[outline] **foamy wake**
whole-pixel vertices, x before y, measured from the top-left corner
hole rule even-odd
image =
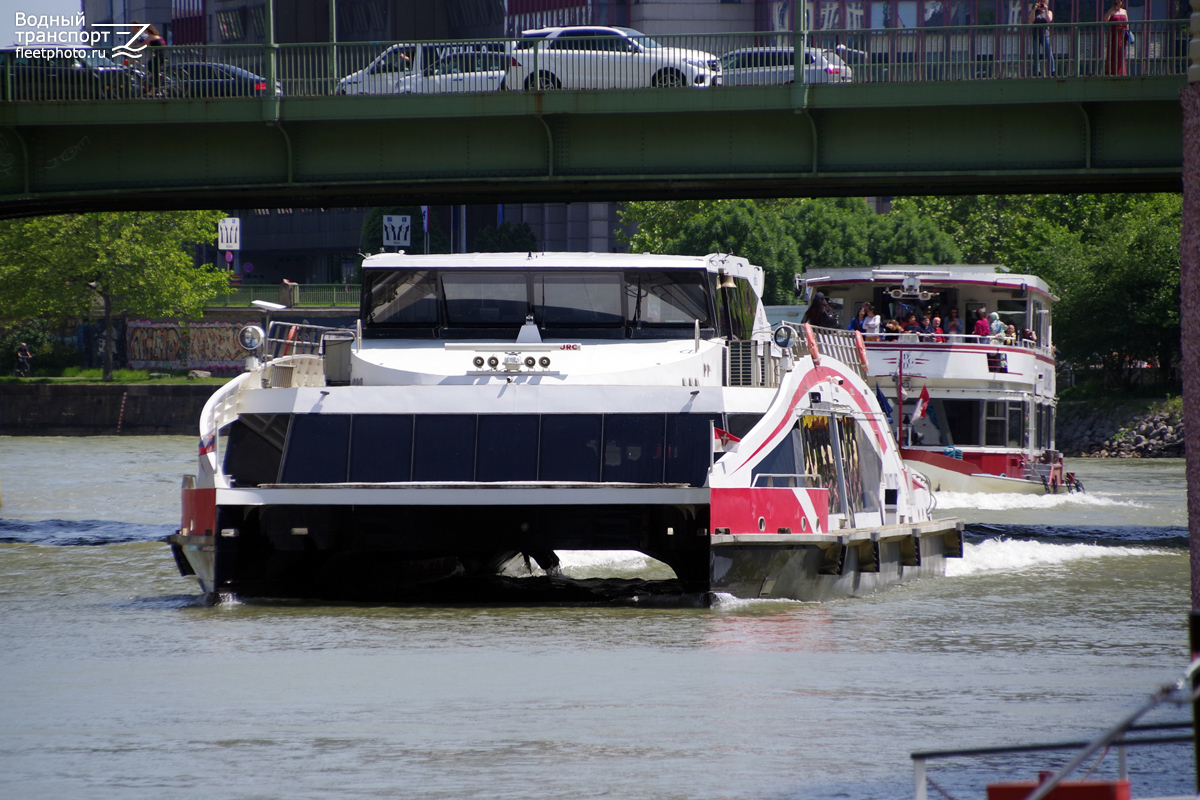
[[[946,574],[949,578],[996,572],[1009,572],[1038,567],[1057,566],[1081,560],[1092,560],[1103,557],[1140,556],[1148,551],[1144,548],[1112,547],[1082,543],[1061,544],[1036,541],[1005,539],[988,539],[978,544],[964,543],[964,557],[960,559],[947,559]]]
[[[1083,492],[1051,494],[987,493],[937,492],[935,496],[938,510],[955,509],[964,509],[994,511],[1002,511],[1020,509],[1054,509],[1066,506],[1082,508],[1120,507],[1143,508],[1143,504],[1126,500],[1118,500],[1111,497]]]

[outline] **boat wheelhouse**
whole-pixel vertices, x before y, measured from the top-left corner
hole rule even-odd
[[[170,542],[182,574],[195,574],[206,593],[377,600],[445,596],[534,562],[552,574],[563,550],[637,550],[671,566],[683,592],[817,599],[869,592],[894,582],[944,573],[944,558],[962,554],[958,523],[931,520],[929,488],[906,470],[863,372],[853,333],[832,330],[808,341],[788,329],[773,341],[762,304],[763,270],[737,257],[511,253],[438,256],[382,254],[365,259],[361,319],[353,331],[279,323],[243,330],[243,344],[262,357],[209,399],[200,421],[199,473],[184,479],[182,527]]]
[[[1051,305],[1056,299],[1037,276],[1013,274],[996,265],[956,265],[830,269],[805,282],[810,292],[822,291],[837,312],[842,326],[848,325],[864,302],[870,302],[882,319],[903,322],[908,315],[941,317],[944,332],[955,310],[962,321],[962,332],[937,334],[906,332],[867,336],[868,381],[880,397],[906,462],[929,478],[933,491],[1039,493],[1077,487],[1073,474],[1064,472],[1062,454],[1055,449],[1054,432],[1056,403],[1055,360],[1052,338]],[[976,311],[996,315],[1006,331],[1010,325],[1016,335],[975,336]]]

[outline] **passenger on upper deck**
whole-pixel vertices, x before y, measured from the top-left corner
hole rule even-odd
[[[863,332],[865,329],[865,320],[867,316],[869,306],[869,302],[863,302],[860,306],[854,317],[850,322],[847,329],[849,330]]]
[[[885,333],[881,338],[885,341],[896,341],[899,335],[903,330],[899,322],[895,320],[888,320],[884,326]]]
[[[813,297],[808,309],[802,319],[802,323],[810,324],[814,326],[832,328],[839,328],[837,321],[822,292],[816,292]]]
[[[877,337],[880,332],[882,325],[882,321],[880,316],[871,303],[864,303],[867,309],[867,313],[863,323],[863,331],[864,335],[869,337],[873,340]]]
[[[909,312],[904,318],[903,331],[907,333],[920,333],[920,328],[915,313]]]
[[[956,335],[961,335],[965,333],[963,322],[959,315],[958,308],[951,308],[948,317],[945,321],[943,328],[945,334]]]
[[[934,338],[934,342],[943,343],[947,340],[943,334],[942,320],[941,317],[935,316],[932,320],[933,331],[935,335]]]
[[[980,308],[976,310],[976,320],[974,324],[973,333],[977,342],[984,342],[991,334],[991,330],[990,325],[986,316],[986,309]]]
[[[991,337],[1002,337],[1005,330],[1005,324],[1000,321],[998,312],[992,312],[989,316],[990,322],[989,327]]]
[[[1037,335],[1031,328],[1025,327],[1021,334],[1022,341],[1029,346],[1036,346],[1037,342]]]
[[[1002,340],[1005,345],[1016,345],[1018,341],[1016,329],[1014,325],[1010,324],[1006,326],[1006,327],[1002,335]]]

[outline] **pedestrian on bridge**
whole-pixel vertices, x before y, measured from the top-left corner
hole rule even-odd
[[[1125,0],[1113,0],[1112,5],[1103,16],[1102,21],[1121,23],[1109,27],[1107,38],[1107,50],[1104,73],[1108,75],[1127,75],[1126,56],[1126,44],[1132,40],[1132,34],[1129,33],[1128,16],[1125,6]]]
[[[1053,13],[1048,7],[1046,0],[1036,0],[1029,17],[1029,24],[1040,26],[1041,34],[1041,40],[1040,44],[1035,40],[1033,44],[1034,56],[1035,76],[1041,76],[1041,63],[1043,55],[1048,65],[1048,75],[1055,76],[1055,64],[1049,26],[1053,19]]]

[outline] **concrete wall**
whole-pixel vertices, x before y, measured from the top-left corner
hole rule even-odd
[[[220,386],[215,384],[176,385],[76,385],[23,384],[19,385],[0,385],[0,435],[116,435],[120,421],[120,434],[156,434],[199,435],[199,418],[205,402]]]

